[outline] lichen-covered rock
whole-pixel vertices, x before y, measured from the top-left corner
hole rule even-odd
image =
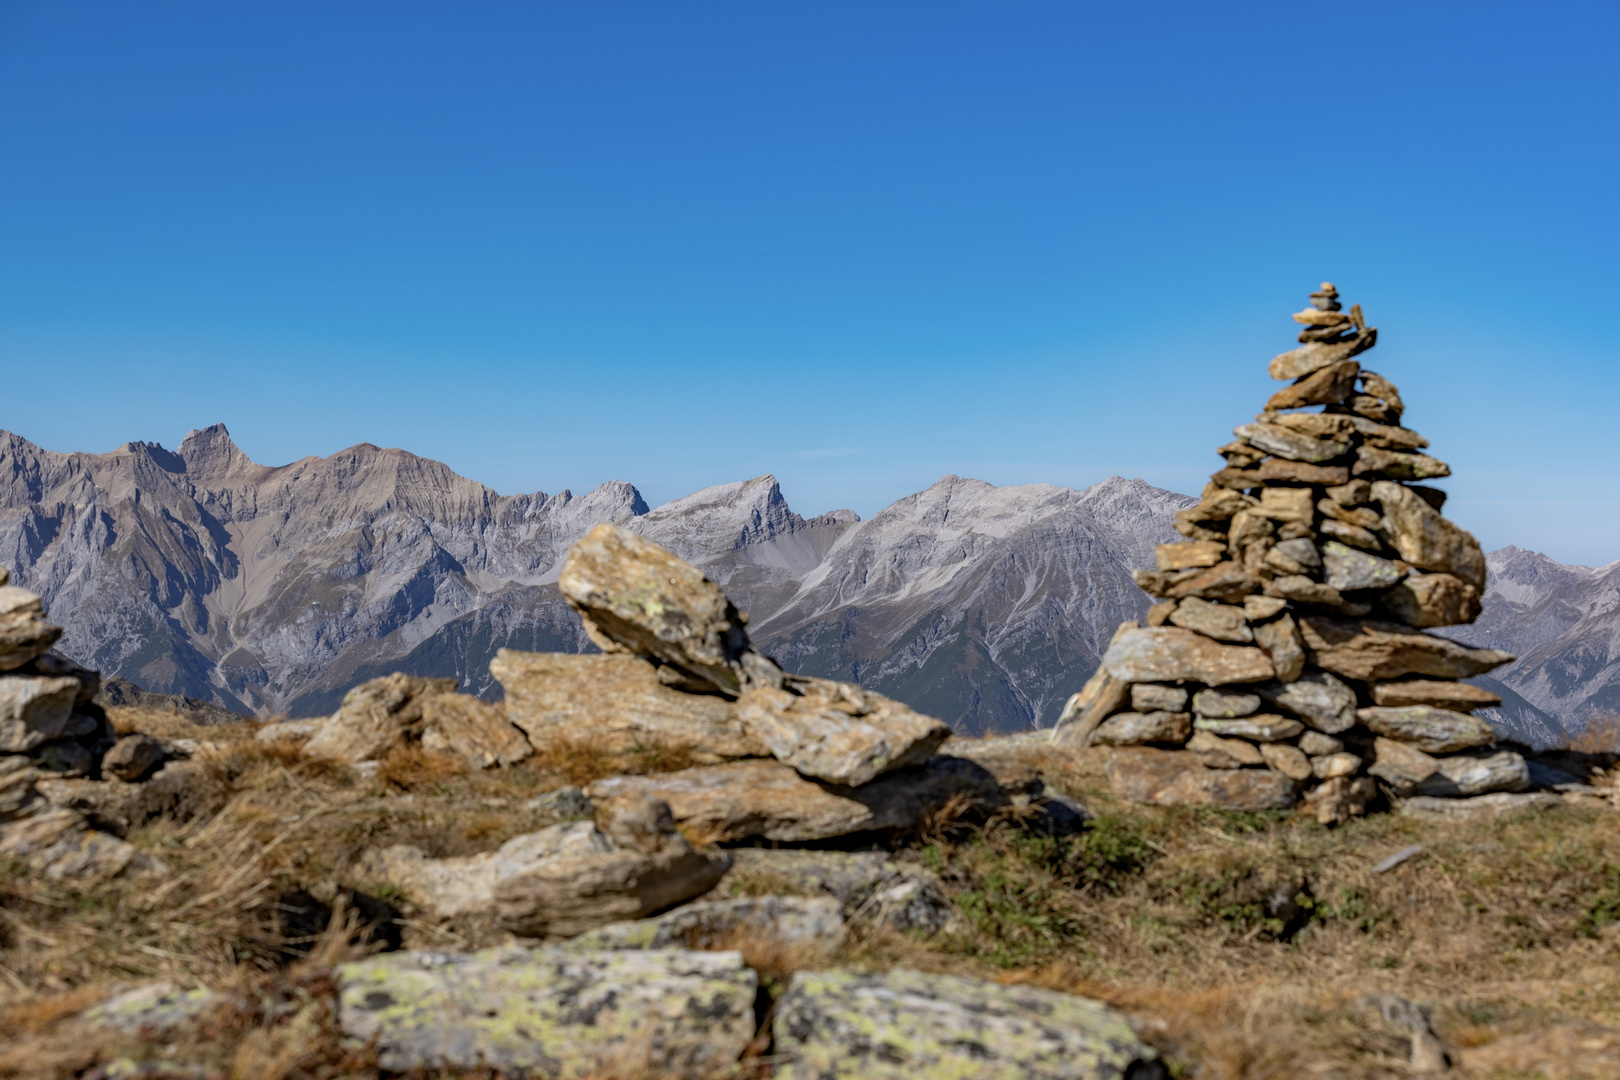
[[[916,712],[901,703],[849,683],[797,676],[786,678],[782,687],[759,687],[743,692],[735,707],[745,731],[764,744],[772,756],[794,767],[802,774],[835,783],[856,786],[867,783],[881,773],[923,763],[952,733],[942,721]]]
[[[1124,1017],[1097,1001],[1029,987],[1006,986],[975,979],[898,970],[870,974],[835,970],[796,973],[777,1009],[774,1027],[777,1050],[787,1062],[778,1074],[786,1080],[925,1080],[936,1077],[993,1080],[1142,1080],[1169,1075],[1157,1066],[1156,1053],[1138,1038]]]
[[[843,942],[846,933],[845,920],[839,902],[831,896],[753,896],[719,900],[705,900],[686,904],[658,917],[613,923],[586,932],[566,943],[569,950],[733,947],[741,940],[778,946],[820,946],[832,949]]]
[[[222,999],[221,995],[205,987],[183,989],[166,980],[143,984],[118,994],[79,1014],[78,1021],[91,1027],[113,1029],[129,1035],[141,1034],[156,1035],[185,1025],[195,1020]]]
[[[1240,738],[1262,743],[1276,742],[1297,737],[1305,728],[1297,719],[1271,714],[1256,715],[1229,719],[1211,718],[1200,718],[1196,723],[1197,729],[1228,738]]]
[[[452,678],[423,678],[398,672],[357,686],[346,693],[338,711],[303,744],[305,755],[351,764],[378,759],[394,746],[410,738],[419,738],[423,727],[422,704],[426,697],[454,692],[457,682]]]
[[[595,655],[523,652],[502,648],[490,665],[490,672],[504,687],[506,715],[538,746],[557,736],[588,732],[616,751],[643,744],[684,750],[700,763],[710,764],[733,759],[770,756],[764,743],[744,730],[733,701],[717,693],[689,693],[661,682],[656,665],[640,657],[622,653]]]
[[[387,1070],[490,1070],[510,1075],[578,1078],[595,1075],[656,1076],[696,1080],[726,1074],[755,1035],[754,1003],[758,980],[737,952],[705,952],[667,949],[588,952],[510,947],[469,954],[400,952],[337,967],[340,1027],[349,1038],[376,1046],[379,1064]]]
[[[934,934],[954,924],[958,917],[937,876],[920,866],[895,861],[886,852],[846,852],[793,849],[738,848],[732,851],[733,867],[712,894],[716,899],[775,893],[804,896],[827,896],[836,900],[846,920],[879,923],[900,932],[919,930]]]
[[[734,697],[753,686],[781,686],[781,669],[754,649],[745,630],[746,621],[716,584],[691,565],[654,542],[604,522],[572,546],[557,584],[566,602],[581,615],[593,640],[606,651],[627,651],[672,667],[698,688],[704,686]]]
[[[53,807],[0,824],[0,858],[25,863],[32,871],[51,879],[75,879],[98,880],[129,874],[167,874],[169,867],[117,837],[90,829],[84,817],[75,811]]]
[[[425,750],[460,755],[476,768],[483,769],[514,764],[532,754],[532,748],[524,734],[507,720],[501,710],[478,698],[467,694],[450,693],[426,696],[422,702],[422,745]]]

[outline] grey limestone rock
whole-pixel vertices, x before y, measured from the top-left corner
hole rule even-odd
[[[590,930],[566,943],[569,950],[672,948],[713,948],[733,946],[739,941],[766,942],[779,946],[819,946],[831,949],[844,942],[846,922],[838,900],[830,896],[752,896],[718,900],[699,900],[656,917],[613,923]]]

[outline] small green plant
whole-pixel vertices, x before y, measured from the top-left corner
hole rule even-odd
[[[1577,924],[1577,933],[1585,937],[1596,937],[1602,927],[1612,922],[1620,921],[1620,867],[1605,866],[1604,883]]]

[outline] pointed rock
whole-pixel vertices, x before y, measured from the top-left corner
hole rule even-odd
[[[848,683],[796,676],[786,678],[783,688],[761,687],[745,691],[736,704],[737,715],[746,732],[765,745],[772,755],[809,777],[857,787],[888,771],[923,763],[952,733],[947,725],[890,699]]]

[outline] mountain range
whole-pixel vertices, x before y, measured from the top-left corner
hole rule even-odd
[[[554,585],[570,543],[605,520],[654,539],[700,567],[750,613],[750,635],[791,671],[854,680],[938,716],[969,734],[1047,726],[1089,675],[1114,627],[1149,606],[1129,573],[1151,563],[1154,545],[1175,538],[1170,516],[1193,499],[1115,476],[1082,491],[1046,485],[999,486],[951,475],[863,520],[846,509],[808,519],[791,510],[772,476],[717,486],[651,509],[631,484],[613,481],[586,493],[500,495],[432,460],[367,444],[275,468],[255,464],[218,424],[189,434],[176,451],[136,441],[104,454],[52,452],[0,431],[0,559],[66,629],[60,648],[76,659],[153,691],[202,698],[246,714],[303,716],[330,712],[349,686],[392,670],[457,677],[471,692],[497,695],[487,664],[498,648],[580,652],[592,648]],[[1493,720],[1526,741],[1551,744],[1596,715],[1620,710],[1619,564],[1599,570],[1565,566],[1532,552],[1508,548],[1490,554],[1491,584],[1481,621],[1455,636],[1517,653],[1522,659],[1486,681],[1505,698]]]

